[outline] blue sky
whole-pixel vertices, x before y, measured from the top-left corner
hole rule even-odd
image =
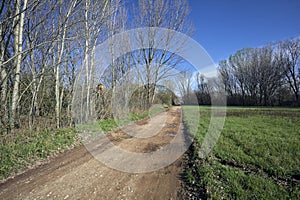
[[[223,59],[227,59],[230,54],[234,54],[236,51],[245,47],[258,47],[269,43],[300,36],[300,0],[189,0],[190,12],[190,17],[194,25],[194,33],[191,37],[204,47],[216,63]]]

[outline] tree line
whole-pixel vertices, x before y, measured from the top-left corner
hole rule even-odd
[[[299,106],[300,70],[300,39],[296,38],[283,41],[270,45],[259,48],[249,48],[243,49],[230,56],[228,60],[224,60],[219,63],[219,72],[227,93],[228,95],[228,105],[257,106]]]
[[[232,106],[300,106],[300,38],[294,38],[267,45],[259,48],[246,48],[239,50],[234,54],[230,55],[228,59],[220,61],[218,66],[219,78],[221,80],[220,87],[225,89],[227,97],[227,105]],[[212,85],[204,75],[197,73],[196,75],[190,74],[185,76],[184,81],[181,80],[183,101],[187,104],[211,105],[211,95],[213,91]]]
[[[184,41],[174,41],[170,32],[164,35],[165,46],[158,48],[157,36],[155,31],[149,31],[146,38],[141,34],[136,38],[138,45],[147,47],[116,57],[114,44],[110,44],[109,51],[111,63],[99,77],[95,77],[98,65],[97,60],[102,59],[96,52],[96,47],[112,36],[129,29],[143,27],[163,27],[190,35],[192,31],[192,27],[188,17],[189,11],[186,0],[140,0],[133,4],[120,0],[56,0],[52,1],[26,0],[5,0],[0,3],[0,130],[2,134],[22,129],[36,129],[44,127],[59,128],[63,126],[72,126],[73,122],[72,110],[74,95],[74,86],[76,78],[83,77],[80,89],[81,102],[79,112],[83,112],[88,116],[94,116],[98,119],[110,118],[114,109],[123,109],[112,106],[114,93],[120,88],[122,82],[127,84],[125,90],[135,91],[131,94],[131,99],[127,101],[124,93],[118,97],[124,105],[128,105],[132,112],[142,112],[158,102],[172,102],[175,93],[169,92],[178,90],[184,103],[203,104],[210,104],[212,92],[217,90],[204,75],[199,74],[195,77],[187,72],[183,72],[174,75],[172,70],[183,70],[179,67],[183,59],[172,52],[175,42],[179,50],[184,47]],[[251,48],[240,50],[226,60],[219,62],[219,74],[228,96],[228,105],[283,106],[299,105],[299,56],[299,39],[295,38],[260,48]],[[172,76],[177,76],[175,83],[170,81]],[[167,85],[168,89],[163,89],[158,85]],[[128,49],[124,43],[124,53]],[[102,90],[97,88],[101,82]]]
[[[150,35],[146,38],[138,38],[141,44],[147,43],[149,47],[128,53],[118,58],[114,57],[114,50],[113,43],[109,49],[111,56],[111,63],[101,77],[93,78],[96,68],[95,59],[97,55],[96,46],[113,35],[132,28],[145,27],[163,27],[189,34],[191,25],[188,21],[188,6],[186,0],[140,0],[132,5],[122,0],[56,0],[52,1],[26,0],[5,0],[0,3],[0,119],[0,128],[1,134],[15,131],[19,129],[35,129],[45,127],[59,128],[63,126],[71,126],[73,122],[72,117],[72,101],[74,94],[74,86],[76,78],[80,75],[85,77],[82,88],[85,102],[80,108],[89,113],[96,112],[99,119],[111,117],[111,102],[112,94],[122,76],[134,70],[135,83],[140,85],[134,95],[137,99],[144,97],[145,101],[130,101],[135,103],[132,108],[140,107],[145,108],[150,107],[154,101],[157,88],[157,83],[167,77],[170,70],[178,64],[180,59],[168,51],[171,47],[167,46],[161,50],[156,48],[155,38]],[[96,87],[99,83],[103,84],[103,89],[100,93]],[[167,38],[171,41],[172,37],[170,34]],[[95,103],[95,98],[101,98]]]

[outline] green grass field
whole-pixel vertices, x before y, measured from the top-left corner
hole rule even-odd
[[[193,181],[196,186],[204,188],[207,196],[214,199],[300,199],[300,109],[282,108],[231,108],[227,108],[226,119],[222,132],[215,147],[208,157],[198,160],[194,168],[188,174],[188,180]],[[198,147],[200,147],[209,126],[211,109],[208,107],[200,107],[200,120],[198,121],[193,116],[198,107],[188,106],[184,106],[184,120],[191,131],[196,132],[196,140]],[[198,122],[198,127],[194,124]]]

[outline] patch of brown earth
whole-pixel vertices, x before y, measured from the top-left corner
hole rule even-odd
[[[138,174],[121,172],[110,168],[98,161],[88,152],[84,146],[79,147],[64,153],[48,163],[31,170],[5,182],[0,185],[0,199],[176,199],[179,191],[181,182],[180,178],[183,168],[181,159],[166,167],[149,173],[140,173]],[[183,134],[179,131],[181,122],[181,107],[173,107],[169,111],[159,114],[152,118],[149,122],[142,125],[131,125],[122,130],[110,134],[108,137],[115,145],[132,152],[153,152],[168,144],[174,138],[172,134]],[[135,137],[140,135],[147,136],[151,135],[151,127],[158,127],[158,133],[147,138],[141,137]],[[182,142],[184,142],[183,135]]]

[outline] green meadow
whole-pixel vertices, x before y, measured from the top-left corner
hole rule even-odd
[[[189,181],[197,187],[200,187],[208,198],[219,199],[300,199],[300,108],[253,108],[227,107],[225,123],[219,138],[213,150],[203,159],[198,158],[193,168],[186,173]],[[195,134],[195,147],[199,150],[206,134],[211,120],[211,108],[207,107],[201,107],[189,106],[184,106],[184,120],[190,132]],[[194,118],[195,112],[200,112],[200,116],[199,120]]]

